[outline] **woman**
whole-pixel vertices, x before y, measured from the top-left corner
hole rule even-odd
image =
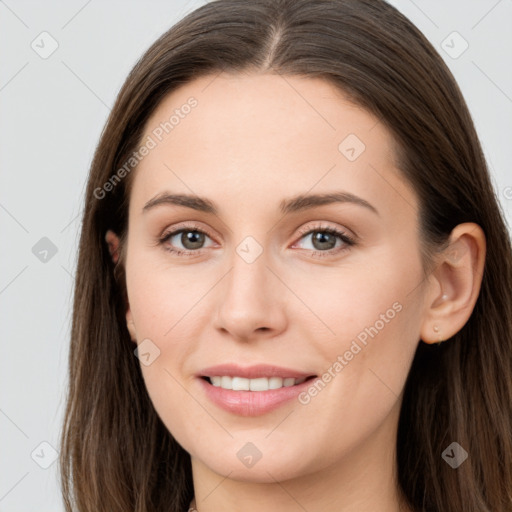
[[[382,1],[217,0],[197,9],[160,37],[135,66],[120,92],[99,143],[89,177],[79,252],[70,357],[70,387],[61,447],[63,495],[68,511],[209,511],[262,510],[504,512],[512,509],[512,254],[510,240],[468,109],[450,72],[424,36],[394,8]]]

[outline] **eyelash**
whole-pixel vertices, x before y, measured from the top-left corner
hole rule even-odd
[[[311,250],[313,256],[319,258],[329,256],[343,252],[349,249],[356,244],[356,240],[346,233],[330,226],[324,226],[318,225],[309,227],[298,230],[301,236],[299,240],[314,232],[327,233],[338,237],[345,245],[342,247],[335,248],[324,251],[316,250]],[[192,250],[184,250],[172,248],[167,243],[172,237],[183,232],[196,232],[204,234],[212,238],[209,232],[194,224],[190,224],[179,227],[179,229],[164,233],[159,239],[159,244],[161,244],[165,250],[179,256],[194,256],[202,253],[202,249]]]

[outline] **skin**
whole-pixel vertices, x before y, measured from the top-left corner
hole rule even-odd
[[[254,73],[230,75],[224,74],[200,78],[173,91],[157,108],[146,125],[144,138],[193,95],[199,104],[137,165],[130,200],[126,268],[129,305],[125,317],[134,344],[149,338],[161,352],[150,366],[141,365],[150,398],[168,430],[191,455],[196,505],[199,512],[229,511],[292,511],[395,512],[401,510],[395,469],[396,433],[404,385],[418,342],[432,343],[453,336],[468,321],[479,292],[485,256],[485,238],[480,226],[466,222],[453,229],[450,249],[438,255],[436,269],[424,280],[420,254],[417,195],[394,165],[392,136],[371,114],[352,104],[341,92],[322,80]],[[220,409],[205,396],[194,374],[208,366],[230,361],[244,366],[263,362],[293,368],[321,376],[350,348],[352,341],[398,302],[401,308],[307,405],[294,400],[264,415],[245,418]],[[332,192],[342,190],[366,199],[379,213],[353,203],[334,203],[282,216],[278,203],[297,194]],[[188,221],[208,232],[200,255],[176,256],[158,245],[159,237]],[[142,213],[143,205],[163,191],[207,197],[218,206],[218,215],[167,204]],[[355,238],[357,243],[329,256],[317,257],[324,249],[307,232],[320,226],[337,228]],[[351,163],[337,148],[348,134],[356,134],[367,148]],[[253,263],[247,263],[235,249],[248,236],[255,238],[263,252]],[[262,453],[261,459],[248,469],[236,454],[249,441]],[[119,253],[119,239],[111,230],[105,235],[115,262]],[[179,249],[195,250],[178,235],[164,243]],[[337,237],[334,250],[346,245]]]

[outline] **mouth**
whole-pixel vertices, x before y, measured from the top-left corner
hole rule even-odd
[[[239,416],[254,416],[266,414],[294,400],[309,386],[311,380],[318,376],[312,372],[266,364],[259,364],[248,366],[244,366],[234,363],[225,363],[203,369],[196,374],[197,380],[201,385],[202,391],[212,403],[230,413]]]
[[[216,375],[208,376],[204,375],[197,379],[205,395],[213,404],[233,415],[243,417],[252,417],[266,414],[288,403],[289,404],[310,386],[310,381],[316,378],[316,374],[296,378],[292,377],[263,377],[249,378],[234,376]]]

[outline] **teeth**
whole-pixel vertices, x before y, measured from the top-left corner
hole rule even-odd
[[[306,380],[306,378],[295,379],[295,378],[284,378],[277,377],[248,379],[248,378],[224,376],[211,376],[210,380],[213,386],[220,387],[224,389],[239,391],[244,390],[249,391],[266,391],[270,389],[278,389],[284,387],[289,387],[295,385],[300,384]]]

